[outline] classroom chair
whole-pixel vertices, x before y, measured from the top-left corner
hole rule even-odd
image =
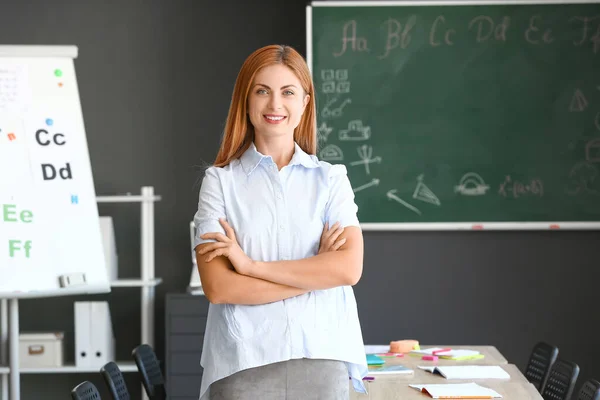
[[[130,400],[130,396],[122,374],[117,364],[111,361],[106,364],[101,368],[100,372],[109,390],[109,392],[113,400]]]
[[[140,372],[143,386],[150,400],[166,400],[166,392],[164,380],[160,367],[159,362],[153,349],[148,344],[141,344],[134,349],[132,353],[135,362],[139,372]]]
[[[552,367],[544,390],[541,394],[545,400],[568,400],[570,399],[579,374],[579,366],[572,362],[564,360],[559,358]]]
[[[593,379],[589,379],[583,384],[578,394],[577,400],[600,400],[600,382]]]
[[[536,387],[541,394],[544,389],[552,366],[558,357],[559,350],[558,347],[552,345],[545,342],[539,342],[534,347],[531,354],[524,374],[528,381]]]
[[[71,390],[71,396],[72,400],[101,400],[100,395],[95,385],[88,381],[84,381]]]

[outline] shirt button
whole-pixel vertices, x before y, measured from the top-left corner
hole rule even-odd
[[[284,225],[280,225],[279,227],[281,231],[285,231]]]

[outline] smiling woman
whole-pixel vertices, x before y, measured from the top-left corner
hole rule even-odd
[[[265,143],[257,144],[256,140],[264,142],[268,141],[274,137],[289,135],[299,124],[306,106],[311,96],[305,92],[299,80],[289,67],[279,64],[275,64],[261,69],[256,75],[252,91],[248,99],[248,112],[251,123],[255,131],[255,143],[259,148],[264,147]]]
[[[361,331],[353,289],[362,274],[363,244],[353,192],[344,165],[332,165],[316,158],[316,130],[314,86],[304,59],[289,46],[267,46],[252,53],[243,64],[235,84],[222,144],[213,166],[207,169],[199,195],[198,210],[194,218],[197,234],[195,241],[197,261],[203,287],[210,304],[201,363],[204,368],[200,400],[249,399],[348,399],[348,375],[356,391],[365,392],[362,380],[367,370]]]

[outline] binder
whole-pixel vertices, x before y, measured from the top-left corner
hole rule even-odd
[[[101,302],[75,302],[75,362],[77,367],[101,367],[109,361],[115,361],[115,343],[108,302],[103,301]]]

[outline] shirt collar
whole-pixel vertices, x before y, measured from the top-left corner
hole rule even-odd
[[[274,163],[271,156],[261,154],[256,148],[255,144],[252,142],[247,150],[241,155],[240,160],[243,168],[247,175],[250,175],[263,159],[270,163]],[[316,156],[312,156],[303,151],[298,144],[294,142],[295,151],[293,157],[288,165],[302,165],[307,168],[314,168],[319,167]]]

